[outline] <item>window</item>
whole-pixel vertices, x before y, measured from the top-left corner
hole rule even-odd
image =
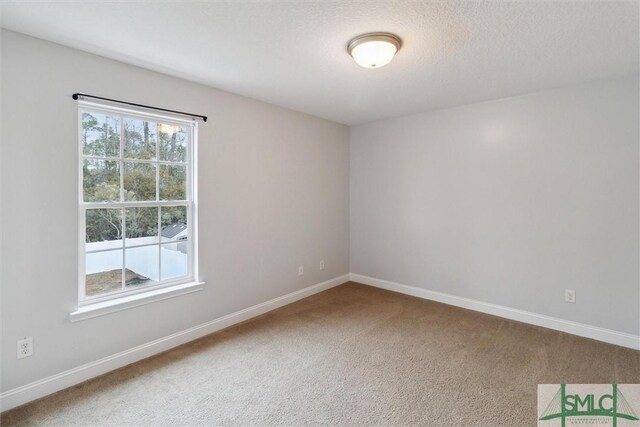
[[[192,121],[138,112],[82,102],[79,109],[80,191],[79,197],[80,251],[79,299],[81,305],[194,281],[195,274],[195,212],[193,174],[196,123]]]

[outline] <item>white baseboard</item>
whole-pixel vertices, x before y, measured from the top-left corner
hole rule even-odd
[[[5,411],[111,371],[178,346],[291,303],[344,283],[350,279],[348,274],[308,287],[248,308],[191,328],[98,360],[25,385],[0,394],[0,412]]]
[[[556,330],[613,344],[633,349],[640,350],[640,336],[561,319],[475,300],[388,281],[351,273],[350,280],[356,282],[396,292],[485,313],[521,322]]]
[[[349,280],[380,288],[510,319],[630,348],[640,350],[640,336],[620,332],[561,319],[479,301],[351,273],[314,285],[185,330],[101,359],[25,385],[0,394],[0,411],[5,411],[63,389],[199,338],[320,292],[342,284]]]

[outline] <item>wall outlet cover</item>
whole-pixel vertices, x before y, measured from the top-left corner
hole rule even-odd
[[[33,337],[26,337],[17,341],[17,358],[20,359],[28,357],[33,355]]]
[[[565,302],[571,303],[575,303],[576,301],[575,290],[569,289],[565,289]]]

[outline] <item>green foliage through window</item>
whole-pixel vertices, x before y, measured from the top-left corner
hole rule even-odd
[[[128,116],[118,112],[84,111],[81,115],[80,132],[82,180],[82,198],[85,226],[85,265],[84,296],[91,297],[121,292],[129,289],[187,277],[190,271],[189,254],[190,236],[187,232],[189,224],[188,164],[191,133],[189,126],[159,122],[143,114]]]

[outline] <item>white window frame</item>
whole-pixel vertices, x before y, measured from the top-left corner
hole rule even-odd
[[[78,106],[78,224],[78,303],[79,307],[92,305],[145,293],[155,294],[160,289],[172,287],[179,288],[183,285],[196,282],[198,277],[197,246],[197,206],[196,202],[197,190],[196,176],[197,154],[197,122],[193,120],[91,102],[79,101]],[[164,206],[187,206],[187,276],[157,282],[135,289],[125,290],[124,276],[121,290],[95,296],[86,296],[85,274],[86,240],[86,209],[105,208],[123,209],[122,230],[123,271],[126,267],[126,224],[124,216],[125,208],[142,207],[161,207]],[[177,125],[188,129],[188,138],[185,162],[161,161],[159,157],[159,141],[156,145],[156,160],[139,160],[139,162],[156,164],[156,201],[125,201],[123,191],[124,162],[133,161],[124,157],[124,118],[130,118],[161,122],[168,125]],[[117,115],[121,118],[119,157],[85,156],[83,151],[82,130],[82,113],[93,112]],[[84,202],[83,175],[84,159],[97,159],[120,162],[120,202]],[[159,201],[159,168],[161,164],[172,165],[184,165],[186,169],[186,201]],[[153,243],[145,246],[155,245],[160,249],[163,244],[160,236],[161,228],[158,223],[158,243]],[[159,250],[159,273],[161,270],[161,250]]]

